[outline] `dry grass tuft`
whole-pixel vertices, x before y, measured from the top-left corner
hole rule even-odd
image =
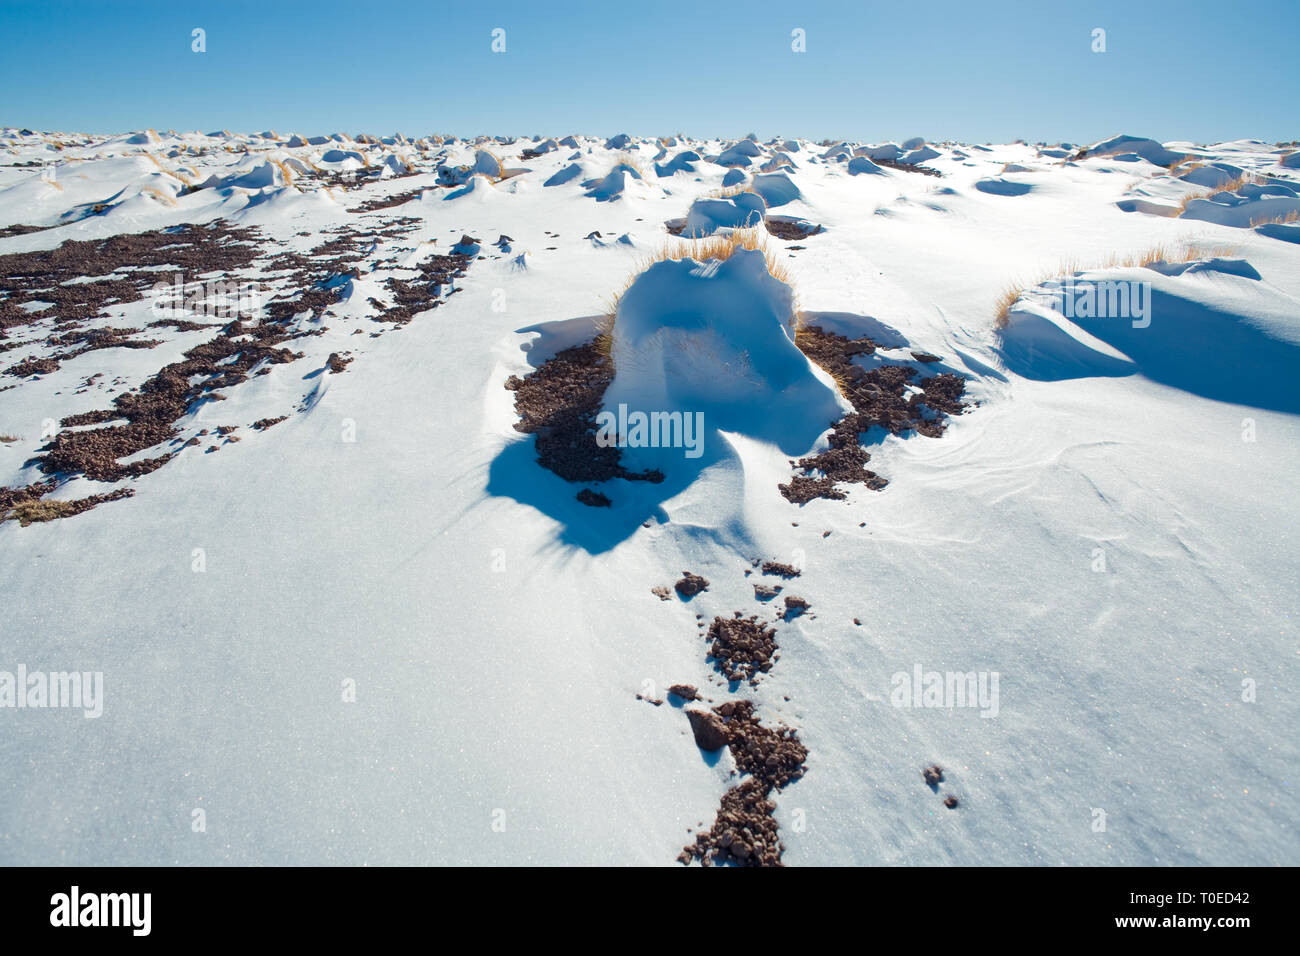
[[[763,253],[767,271],[780,282],[794,286],[786,263],[779,259],[768,242],[765,227],[759,226],[748,229],[739,229],[698,239],[680,237],[669,241],[657,251],[643,260],[617,293],[607,300],[596,341],[597,348],[608,354],[612,329],[620,300],[640,274],[656,263],[669,260],[678,261],[690,258],[703,262],[710,260],[726,261],[739,250],[758,251]],[[791,317],[791,327],[796,330],[803,325],[803,312],[799,309],[796,295],[794,311]],[[601,336],[607,340],[602,345]]]
[[[757,194],[753,187],[746,183],[738,183],[728,187],[722,187],[707,192],[700,198],[713,199],[722,199],[731,198],[746,193],[752,193]]]
[[[294,176],[292,170],[283,161],[277,160],[269,160],[274,167],[279,170],[283,177],[286,186],[292,185],[294,181]]]
[[[1125,255],[1113,253],[1100,262],[1086,264],[1074,259],[1062,259],[1056,269],[1041,276],[1036,282],[1028,283],[1014,281],[1005,286],[996,299],[994,310],[994,328],[1006,328],[1011,310],[1024,294],[1052,279],[1100,269],[1147,267],[1157,262],[1180,263],[1204,259],[1236,256],[1238,247],[1225,244],[1207,245],[1194,240],[1186,240],[1172,245],[1160,244],[1139,252]]]
[[[1279,214],[1270,218],[1261,217],[1257,219],[1252,218],[1250,222],[1250,227],[1254,228],[1261,225],[1270,224],[1291,224],[1300,221],[1300,211],[1292,210],[1284,214]]]
[[[0,434],[0,443],[10,444],[20,440],[18,436],[6,434]]]
[[[15,503],[8,514],[4,516],[4,520],[17,520],[21,527],[26,527],[33,523],[50,521],[76,514],[78,509],[75,502],[49,499],[33,500]]]

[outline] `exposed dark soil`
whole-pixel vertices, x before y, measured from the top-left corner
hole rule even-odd
[[[704,865],[731,864],[742,866],[780,866],[783,847],[774,815],[775,804],[769,797],[773,790],[779,790],[804,775],[807,751],[795,732],[784,726],[769,728],[758,722],[751,701],[729,701],[712,710],[715,721],[708,721],[708,743],[724,737],[740,772],[749,776],[725,794],[710,830],[698,834],[694,843],[683,848],[678,860],[686,865],[697,859]],[[687,710],[693,724],[707,722]]]
[[[674,587],[677,593],[684,599],[690,599],[699,593],[708,589],[710,583],[703,577],[684,570],[682,578],[675,583]]]
[[[943,175],[940,171],[932,167],[921,165],[911,165],[888,159],[875,159],[871,161],[880,166],[907,172],[919,173],[925,175],[936,177],[942,177]]]
[[[887,364],[868,370],[854,363],[855,356],[873,354],[879,345],[867,337],[852,340],[812,325],[800,330],[795,340],[802,351],[835,378],[842,393],[856,410],[832,425],[828,450],[801,459],[793,465],[799,471],[789,483],[777,486],[788,500],[800,504],[818,498],[841,500],[847,497],[840,485],[861,484],[875,491],[885,487],[887,480],[866,468],[870,454],[861,446],[860,435],[877,425],[896,435],[911,430],[928,437],[939,437],[946,428],[946,417],[963,412],[964,378],[949,372],[918,379],[918,370],[907,364]],[[916,360],[928,363],[939,359],[928,355]],[[909,387],[921,390],[908,396]]]
[[[711,642],[709,656],[717,670],[729,681],[749,681],[755,684],[760,674],[770,671],[775,662],[777,647],[775,630],[752,616],[744,619],[738,611],[734,618],[715,617],[706,635]]]
[[[352,213],[368,213],[399,206],[416,199],[427,189],[438,188],[432,185],[401,192],[386,196],[376,197],[364,201],[358,206],[347,210]]]
[[[820,225],[812,224],[805,225],[798,223],[780,220],[774,220],[770,217],[765,219],[766,228],[769,233],[783,240],[800,240],[818,234],[822,231]]]
[[[57,488],[57,481],[47,481],[16,489],[0,488],[0,523],[9,520],[17,520],[22,528],[34,523],[45,522],[86,512],[100,504],[134,496],[135,490],[131,488],[122,488],[114,491],[72,500],[61,500],[45,499],[45,495]]]
[[[800,570],[786,563],[771,561],[764,561],[760,570],[764,574],[777,576],[788,579],[800,576]]]
[[[161,230],[119,235],[99,240],[67,240],[54,249],[0,255],[0,292],[5,308],[0,313],[0,339],[9,328],[55,318],[57,328],[106,315],[106,305],[139,301],[156,283],[172,283],[174,270],[184,278],[219,271],[228,273],[249,266],[258,255],[260,236],[256,229],[217,224],[203,226],[185,224]],[[54,307],[33,313],[14,307],[30,302],[50,302]],[[79,281],[88,276],[99,277],[91,281]]]
[[[402,280],[391,276],[387,281],[387,286],[394,299],[394,304],[374,317],[372,321],[405,325],[418,313],[434,309],[445,300],[442,296],[444,286],[451,287],[455,279],[464,275],[474,257],[456,253],[446,255],[432,254],[416,266],[419,275],[411,280]]]
[[[513,426],[517,431],[535,435],[539,463],[565,480],[572,482],[602,482],[615,478],[661,482],[664,477],[660,471],[632,472],[622,466],[620,449],[614,446],[602,447],[596,441],[597,430],[596,417],[604,394],[613,377],[613,366],[592,342],[564,350],[524,377],[511,376],[504,385],[515,393],[515,407],[521,420]]]

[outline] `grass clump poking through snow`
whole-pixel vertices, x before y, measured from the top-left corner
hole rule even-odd
[[[1088,266],[1074,260],[1063,260],[1055,270],[1042,274],[1035,282],[1012,281],[1000,292],[995,302],[994,315],[994,327],[1000,329],[1007,327],[1010,313],[1018,301],[1032,290],[1052,279],[1098,269],[1148,267],[1160,262],[1174,264],[1221,257],[1232,257],[1238,253],[1237,247],[1229,245],[1203,245],[1193,239],[1172,245],[1158,244],[1140,252],[1123,255],[1113,253],[1101,262]]]

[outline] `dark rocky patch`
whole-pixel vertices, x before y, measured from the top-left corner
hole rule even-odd
[[[819,234],[822,230],[820,224],[804,224],[783,220],[775,220],[769,217],[764,220],[766,229],[772,235],[787,241],[804,239],[810,236]]]
[[[946,426],[945,416],[962,413],[965,382],[958,374],[942,373],[915,381],[917,370],[906,364],[885,364],[867,371],[852,360],[859,355],[872,355],[878,346],[868,336],[852,340],[812,325],[800,329],[795,341],[803,352],[835,378],[843,395],[856,410],[833,423],[827,450],[801,459],[793,465],[799,471],[789,483],[778,486],[783,496],[798,505],[819,498],[839,500],[847,498],[840,485],[861,484],[875,491],[885,487],[887,480],[866,468],[870,455],[860,444],[860,435],[877,425],[896,435],[911,430],[928,437],[941,437]],[[909,396],[908,387],[921,389]]]
[[[772,561],[764,561],[760,570],[764,574],[777,576],[788,579],[800,576],[801,571],[789,564]]]
[[[679,596],[688,600],[703,591],[708,590],[709,582],[703,577],[684,570],[682,578],[675,583],[674,587]]]
[[[872,162],[879,166],[895,169],[900,171],[916,173],[940,178],[943,176],[942,172],[932,167],[921,165],[911,165],[900,162],[896,160],[886,159],[873,159]]]
[[[737,612],[734,618],[715,617],[707,633],[710,644],[709,656],[715,667],[727,680],[756,682],[759,675],[771,670],[777,649],[776,632],[753,616],[746,618],[740,616],[742,612]]]
[[[794,730],[787,727],[767,728],[759,722],[750,701],[733,701],[714,708],[714,714],[722,720],[718,735],[724,735],[738,768],[748,778],[725,793],[714,822],[708,831],[698,834],[694,843],[683,848],[678,860],[686,865],[697,859],[704,865],[729,864],[741,866],[780,866],[783,847],[774,815],[775,805],[770,796],[773,790],[779,790],[803,776],[807,752]]]
[[[576,496],[577,500],[582,503],[591,507],[612,507],[612,501],[605,495],[599,492],[584,488],[579,491]]]
[[[616,478],[661,482],[664,477],[660,471],[632,472],[622,466],[620,448],[598,446],[596,418],[604,394],[613,377],[612,365],[593,342],[564,350],[524,377],[511,376],[504,385],[515,393],[515,407],[521,418],[513,427],[519,432],[535,435],[539,463],[565,480],[572,482],[601,482]]]

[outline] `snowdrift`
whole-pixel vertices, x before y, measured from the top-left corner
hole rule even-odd
[[[794,291],[770,273],[763,251],[737,249],[726,261],[666,260],[653,264],[632,283],[619,302],[612,331],[612,355],[616,374],[604,398],[604,408],[616,414],[621,406],[631,411],[702,413],[707,433],[734,432],[777,445],[787,455],[803,454],[847,407],[833,385],[795,346]],[[681,449],[628,449],[627,454],[636,467],[670,467],[682,459]]]
[[[1155,382],[1217,401],[1289,413],[1300,413],[1300,394],[1294,386],[1300,379],[1300,301],[1262,282],[1256,269],[1239,259],[1210,259],[1193,262],[1081,273],[1058,282],[1045,283],[1011,309],[1006,326],[1000,333],[1000,351],[1008,369],[1025,378],[1050,381],[1071,378],[1140,374]],[[1149,283],[1144,316],[1132,318],[1111,316],[1065,317],[1059,298],[1108,283]]]

